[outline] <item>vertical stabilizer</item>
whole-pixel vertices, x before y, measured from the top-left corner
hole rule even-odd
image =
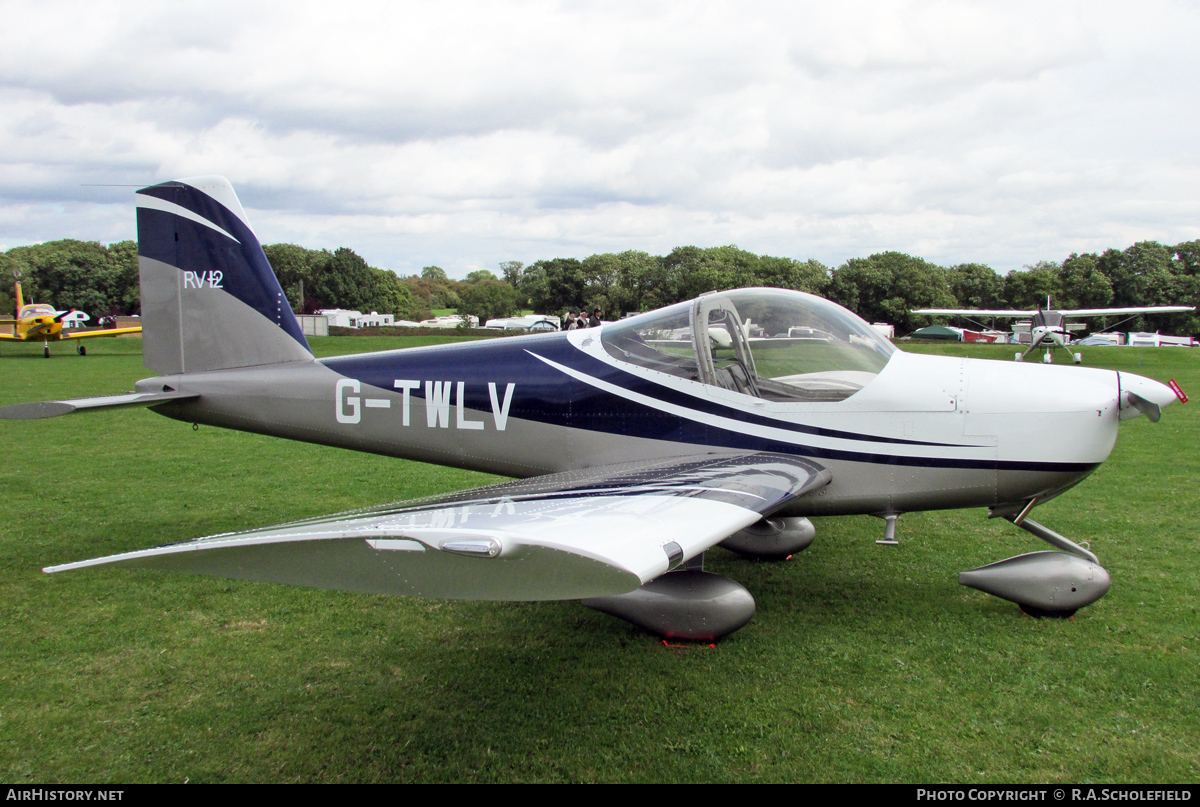
[[[17,318],[19,318],[21,310],[24,306],[21,285],[18,281],[15,285],[16,313]]]
[[[160,184],[137,191],[138,246],[145,366],[161,375],[311,360],[312,353],[230,183],[223,177],[199,177]]]

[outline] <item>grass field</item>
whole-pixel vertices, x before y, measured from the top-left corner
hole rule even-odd
[[[718,549],[708,554],[709,569],[737,578],[754,593],[760,608],[751,624],[714,647],[668,648],[630,626],[572,603],[461,603],[336,593],[145,571],[95,570],[44,576],[41,566],[487,483],[495,477],[179,423],[136,409],[27,422],[0,422],[0,574],[0,777],[6,782],[497,781],[1196,782],[1200,777],[1197,479],[1200,406],[1171,406],[1157,425],[1143,418],[1125,424],[1112,458],[1078,488],[1037,510],[1037,519],[1077,541],[1089,541],[1114,578],[1112,592],[1071,621],[1031,620],[1007,603],[957,585],[956,572],[1044,546],[1006,522],[988,521],[983,510],[909,514],[900,521],[900,547],[878,547],[883,522],[868,517],[817,520],[817,542],[789,563],[753,563]],[[99,341],[84,359],[62,347],[46,362],[38,345],[0,346],[0,404],[123,392],[144,375],[138,338]],[[1084,364],[1133,370],[1200,395],[1200,350],[1092,348]],[[314,339],[320,355],[404,346],[403,337]],[[907,349],[1012,360],[1010,347],[919,345]]]

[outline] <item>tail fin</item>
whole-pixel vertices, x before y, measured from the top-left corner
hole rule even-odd
[[[195,372],[313,359],[308,344],[230,183],[224,177],[200,177],[154,185],[137,192],[138,246],[145,366],[160,374]]]
[[[16,312],[16,316],[19,318],[21,310],[24,306],[21,285],[19,282],[15,284]]]

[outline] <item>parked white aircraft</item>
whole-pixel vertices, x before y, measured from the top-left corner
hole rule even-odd
[[[1196,310],[1191,306],[1163,306],[1081,309],[1053,309],[1048,297],[1046,308],[1025,310],[1009,309],[921,309],[910,312],[916,314],[1006,318],[1032,318],[1030,346],[1023,352],[1015,355],[1016,361],[1022,361],[1026,355],[1040,346],[1047,348],[1043,358],[1044,363],[1052,363],[1051,349],[1056,346],[1067,350],[1075,364],[1079,364],[1082,358],[1081,354],[1072,352],[1066,344],[1069,340],[1067,319],[1116,316],[1123,316],[1127,319],[1142,313],[1178,313]]]
[[[895,544],[897,517],[912,511],[982,506],[1062,550],[1026,554],[962,574],[959,581],[1018,603],[1028,613],[1066,615],[1104,595],[1110,579],[1094,554],[1029,518],[1034,507],[1074,487],[1110,455],[1121,419],[1159,413],[1177,394],[1159,382],[1130,373],[906,354],[854,314],[818,296],[776,289],[724,291],[595,328],[315,360],[229,183],[213,176],[147,187],[137,194],[145,364],[156,373],[127,395],[18,405],[0,409],[0,419],[39,418],[108,407],[146,405],[171,418],[520,477],[519,481],[418,502],[397,504],[49,567],[48,573],[99,565],[152,568],[365,592],[483,600],[575,599],[668,637],[710,639],[743,627],[756,609],[752,595],[735,581],[702,571],[703,553],[717,545],[764,560],[788,557],[814,540],[809,516],[872,514],[885,520],[883,543]]]

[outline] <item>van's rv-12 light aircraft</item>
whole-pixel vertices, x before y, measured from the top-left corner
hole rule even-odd
[[[1048,296],[1046,309],[923,309],[910,311],[915,314],[977,318],[1030,318],[1030,345],[1022,352],[1015,354],[1015,361],[1022,361],[1031,352],[1041,347],[1045,348],[1043,363],[1052,363],[1052,349],[1056,346],[1067,351],[1076,365],[1082,362],[1082,354],[1070,350],[1069,343],[1069,331],[1078,328],[1084,328],[1082,324],[1068,324],[1067,319],[1081,318],[1121,316],[1126,320],[1143,313],[1180,313],[1196,310],[1191,306],[1162,306],[1082,309],[1054,309]]]
[[[37,418],[111,407],[143,405],[176,419],[519,477],[505,484],[49,567],[47,573],[103,565],[160,569],[363,592],[483,600],[578,600],[668,638],[711,640],[745,626],[755,612],[754,598],[736,581],[703,571],[703,554],[716,545],[763,560],[787,558],[814,540],[810,516],[872,514],[885,519],[883,543],[895,543],[896,518],[909,511],[984,506],[1058,549],[1025,554],[960,574],[960,582],[1016,602],[1029,614],[1068,615],[1105,594],[1110,578],[1093,553],[1029,518],[1031,509],[1077,484],[1109,456],[1121,420],[1158,412],[1178,396],[1164,384],[1131,373],[908,354],[897,349],[854,314],[820,297],[773,288],[720,292],[596,328],[315,360],[229,182],[218,176],[157,184],[136,193],[145,363],[155,373],[128,395],[6,406],[3,419]]]
[[[126,328],[112,328],[82,331],[64,330],[64,321],[79,313],[73,309],[58,311],[48,304],[24,303],[20,282],[15,285],[16,315],[13,334],[0,334],[0,340],[27,342],[43,341],[45,359],[50,357],[49,341],[70,340],[75,341],[77,353],[86,356],[86,346],[79,340],[101,337],[112,337],[142,332],[142,326]]]

